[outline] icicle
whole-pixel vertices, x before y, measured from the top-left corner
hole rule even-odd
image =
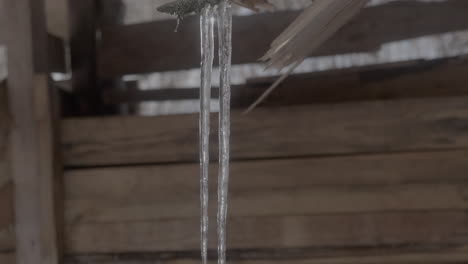
[[[218,189],[218,213],[217,217],[218,231],[218,264],[225,264],[226,260],[226,232],[227,210],[228,196],[229,174],[230,150],[230,109],[231,87],[231,67],[232,45],[232,12],[231,5],[229,0],[222,0],[218,6],[218,27],[220,74],[220,102],[219,125],[219,162]]]
[[[201,214],[201,248],[202,264],[207,264],[208,236],[208,214],[209,188],[208,184],[209,176],[209,147],[210,125],[210,115],[211,111],[210,107],[213,60],[214,56],[214,8],[209,5],[202,10],[200,18],[201,50],[201,55],[202,59],[201,66],[200,110],[200,192]]]

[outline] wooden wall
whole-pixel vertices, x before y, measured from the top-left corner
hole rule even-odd
[[[249,103],[270,85],[273,79],[258,79],[234,88],[232,136],[232,173],[229,230],[229,260],[235,263],[388,263],[463,263],[468,257],[467,173],[468,165],[468,94],[467,57],[379,65],[293,76],[278,89],[261,108],[248,115],[241,115],[240,109]],[[65,249],[70,263],[198,263],[199,234],[198,199],[198,115],[178,115],[157,117],[121,117],[65,119],[62,123],[65,201]],[[318,55],[374,50],[386,42],[468,28],[463,15],[468,8],[465,1],[452,0],[436,3],[401,1],[366,9],[359,18],[341,31]],[[195,43],[197,36],[190,33],[196,22],[188,18],[180,29],[188,34],[172,34],[172,22],[157,22],[104,28],[99,49],[100,77],[112,77],[124,74],[189,68],[197,65],[197,56],[180,49],[167,48],[174,43]],[[235,44],[235,49],[244,51],[235,63],[254,62],[274,35],[296,14],[285,12],[275,14],[261,15],[238,21],[235,34],[244,36],[253,22],[264,30]],[[108,99],[115,102],[198,98],[195,88],[175,91],[168,90],[134,93],[111,94]],[[210,237],[211,259],[215,259],[215,237]],[[216,163],[212,167],[212,179],[216,174]],[[217,146],[212,144],[212,153],[215,158]],[[211,189],[215,190],[213,179]]]
[[[232,127],[232,158],[228,236],[229,262],[237,264],[321,263],[326,264],[423,264],[467,263],[468,255],[468,93],[467,57],[458,57],[442,60],[383,65],[295,76],[278,89],[266,105],[245,116],[235,108]],[[18,193],[29,197],[29,202],[44,198],[43,208],[34,211],[34,221],[27,222],[40,230],[47,230],[57,212],[50,195],[56,180],[63,180],[64,195],[54,197],[64,204],[63,226],[58,222],[51,229],[64,232],[62,240],[46,240],[36,233],[34,239],[45,246],[64,246],[66,264],[187,264],[198,263],[199,245],[198,115],[186,115],[151,117],[110,117],[68,118],[60,121],[60,157],[53,157],[53,115],[44,109],[34,123],[24,122],[26,128],[33,127],[32,140],[49,143],[35,145],[31,163],[51,166],[18,177],[32,177],[37,186],[21,180],[16,188],[35,191]],[[357,20],[336,37],[347,42],[342,46],[329,46],[330,52],[370,50],[388,41],[466,28],[466,1],[450,0],[439,3],[399,2],[367,9],[363,14],[367,20]],[[146,38],[166,45],[160,37],[146,34],[155,24],[103,29],[102,62],[120,61],[100,73],[113,78],[121,74],[159,70],[161,60],[153,60],[142,69],[135,67]],[[13,185],[11,181],[8,156],[10,118],[6,110],[5,89],[0,86],[0,263],[14,263],[15,243],[13,224]],[[236,87],[237,99],[247,100],[234,106],[240,107],[263,91],[272,80],[260,79],[241,87]],[[43,100],[47,101],[47,72],[40,75],[29,74],[23,85],[16,84],[35,103],[31,87],[41,88]],[[195,57],[180,56],[174,67],[191,67]],[[363,32],[381,32],[375,21],[381,18],[388,32],[366,38]],[[15,102],[29,111],[27,116],[35,118],[37,112],[17,95]],[[62,158],[65,172],[53,178],[53,164]],[[32,204],[15,202],[23,221]],[[23,253],[33,246],[26,231],[21,237]],[[274,17],[295,14],[258,15],[255,19],[272,18],[278,23],[287,21]],[[215,260],[215,237],[210,237],[210,259]],[[212,166],[211,190],[215,190],[216,162]],[[251,61],[257,55],[250,53],[241,63]],[[216,156],[217,145],[212,144],[212,157]],[[16,165],[20,168],[22,155],[17,155]],[[123,42],[131,52],[126,53]],[[37,256],[44,255],[35,248]],[[248,28],[244,25],[237,34]],[[263,31],[272,36],[274,31]],[[137,37],[135,42],[125,41]]]
[[[456,93],[427,98],[424,88],[410,96],[395,96],[390,99],[369,99],[368,93],[359,98],[346,99],[351,91],[344,88],[335,94],[343,94],[342,100],[259,109],[248,115],[235,112],[233,117],[232,146],[233,159],[229,227],[230,262],[241,263],[455,263],[462,263],[468,256],[466,252],[468,220],[467,210],[468,156],[468,90],[466,86]],[[65,172],[66,251],[73,255],[70,259],[79,263],[110,263],[115,260],[124,263],[152,263],[157,260],[166,263],[191,263],[196,261],[199,244],[198,227],[198,185],[197,144],[198,122],[196,114],[159,117],[129,117],[70,119],[62,123]],[[375,86],[402,77],[397,74],[375,81]],[[409,80],[417,88],[427,80],[421,77],[420,82]],[[211,237],[210,248],[215,249],[215,238]],[[216,164],[211,173],[216,176]]]
[[[14,231],[13,227],[14,223],[13,210],[13,186],[10,171],[9,154],[9,150],[8,146],[9,142],[9,132],[10,118],[7,109],[6,86],[5,82],[1,82],[0,85],[0,263],[13,264],[12,258],[12,254],[14,251]]]

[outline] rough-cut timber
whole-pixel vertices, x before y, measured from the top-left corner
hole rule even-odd
[[[240,258],[235,258],[236,254],[232,252],[227,253],[231,257],[229,263],[240,264],[464,264],[468,256],[468,252],[466,248],[462,247],[445,247],[441,249],[423,250],[400,248],[377,248],[373,250],[355,248],[347,251],[343,250],[328,250],[294,249],[290,251],[294,254],[285,254],[282,252],[273,252],[269,254],[260,253],[260,257],[252,260]],[[126,254],[122,255],[102,255],[75,257],[67,260],[66,264],[151,264],[155,263],[168,264],[195,264],[200,262],[194,257],[166,258],[158,255],[144,254]],[[309,253],[314,251],[314,255]],[[301,255],[306,252],[305,256]]]
[[[8,33],[7,41],[8,49],[8,85],[10,112],[13,124],[10,129],[12,178],[14,185],[15,220],[17,264],[59,264],[59,258],[55,212],[54,187],[57,179],[55,172],[54,140],[52,111],[49,84],[48,44],[45,26],[44,4],[43,0],[4,0],[5,13],[7,17]]]
[[[419,60],[351,68],[313,73],[299,74],[293,75],[286,79],[260,106],[280,106],[304,104],[331,103],[350,101],[377,100],[385,100],[407,98],[453,96],[468,95],[468,57],[457,57],[432,60]],[[114,91],[106,95],[106,102],[112,104],[137,103],[147,101],[187,100],[199,100],[199,88],[177,88],[142,90],[137,89],[135,82],[128,82],[127,86],[135,89],[124,91]],[[248,107],[280,77],[249,79],[245,85],[233,85],[232,90],[231,105],[235,108]],[[218,98],[219,94],[218,88],[212,88],[212,98]]]
[[[264,109],[257,109],[253,114],[245,115],[235,112],[232,121],[232,159],[247,159],[270,158],[316,155],[326,155],[388,152],[437,149],[441,150],[468,147],[468,97],[448,97],[446,98],[415,99],[374,102],[365,102]],[[66,165],[77,167],[103,165],[157,163],[196,161],[198,156],[198,115],[180,115],[181,116],[96,118],[88,119],[68,119],[62,123],[63,152]],[[217,146],[213,144],[213,154]]]
[[[175,21],[154,22],[127,26],[120,26],[105,28],[102,32],[102,40],[99,47],[99,69],[101,77],[111,77],[134,73],[142,73],[185,69],[199,67],[199,54],[193,51],[199,49],[198,19],[194,17],[185,19],[180,28],[180,33],[174,33]],[[468,2],[464,0],[449,0],[441,2],[399,1],[364,9],[355,21],[346,26],[313,55],[330,55],[344,53],[370,51],[377,49],[384,43],[427,35],[459,30],[468,28],[466,21],[466,13],[468,9]],[[234,18],[233,47],[234,52],[233,63],[238,64],[256,62],[268,49],[270,44],[289,24],[299,13],[295,12],[280,12],[246,17]]]
[[[254,249],[258,248],[347,247],[414,244],[429,245],[463,244],[467,242],[468,215],[464,212],[468,207],[466,196],[468,178],[466,174],[468,151],[457,151],[376,155],[343,157],[239,162],[232,163],[232,172],[230,214],[230,248]],[[98,252],[173,251],[196,250],[198,246],[198,167],[194,165],[164,165],[139,167],[94,169],[70,171],[66,172],[67,243],[69,252],[77,253]]]
[[[416,245],[422,247],[441,247],[449,245],[462,245],[466,243],[466,231],[468,219],[468,213],[461,211],[444,211],[430,212],[392,212],[347,214],[251,217],[229,218],[228,236],[228,244],[231,249],[269,249],[302,248],[306,247],[315,248],[355,248],[364,247]],[[68,252],[73,253],[151,252],[172,251],[196,251],[199,247],[199,239],[197,229],[199,222],[198,218],[190,219],[168,219],[164,221],[150,221],[94,223],[72,226],[67,237]],[[213,235],[210,240],[210,249],[216,249],[215,239]]]

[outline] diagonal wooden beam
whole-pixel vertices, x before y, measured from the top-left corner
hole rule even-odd
[[[7,34],[9,81],[8,85],[10,110],[13,124],[10,130],[11,138],[11,155],[13,180],[15,192],[16,246],[17,264],[59,264],[59,252],[55,202],[57,166],[54,147],[55,136],[54,129],[55,120],[53,116],[51,94],[49,83],[49,74],[47,48],[47,38],[43,0],[4,0],[4,5],[8,27]]]

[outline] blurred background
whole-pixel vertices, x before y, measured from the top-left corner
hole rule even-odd
[[[228,231],[228,261],[233,264],[468,264],[468,0],[413,1],[372,0],[360,13],[315,51],[254,111],[246,115],[242,114],[283,72],[267,68],[257,61],[268,49],[272,41],[310,4],[310,0],[271,0],[277,9],[257,12],[236,6],[233,27],[232,155]],[[200,70],[199,17],[191,16],[183,20],[176,34],[176,19],[156,12],[156,7],[169,1],[147,0],[0,0],[0,263],[43,264],[199,264],[199,130],[198,123]],[[215,215],[217,172],[217,114],[213,112],[211,146],[211,192],[210,261],[216,261]],[[214,78],[212,110],[217,113],[218,79]]]

